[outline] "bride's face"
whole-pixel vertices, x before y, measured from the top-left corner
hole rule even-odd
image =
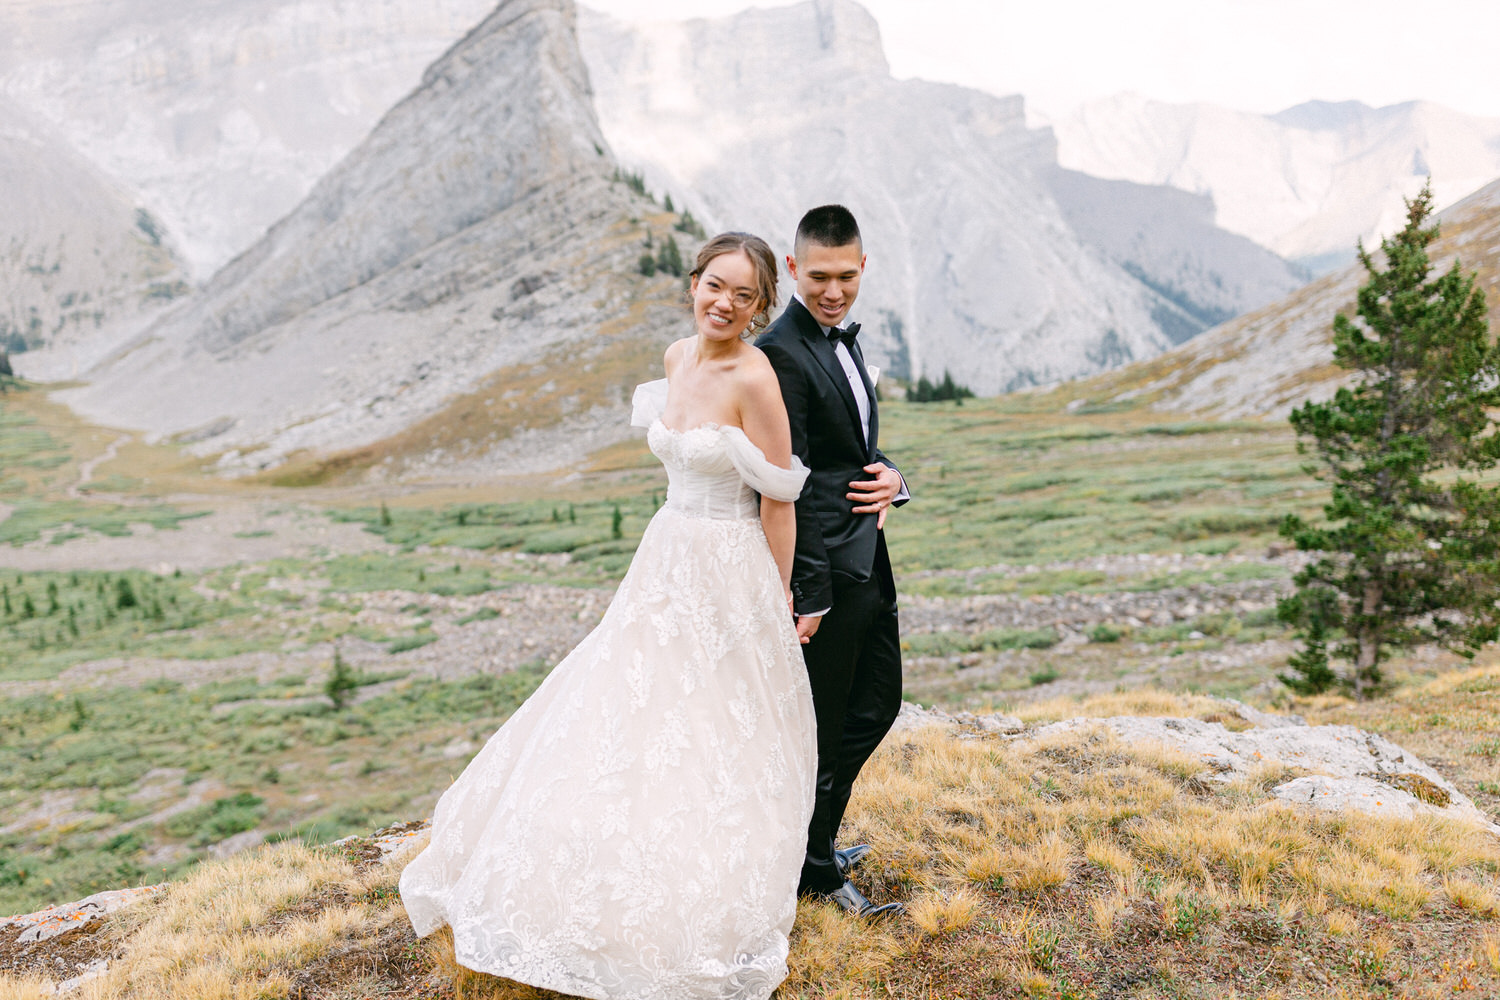
[[[740,338],[760,307],[755,267],[745,252],[736,250],[711,259],[701,275],[694,278],[691,284],[692,307],[698,334],[719,341]]]

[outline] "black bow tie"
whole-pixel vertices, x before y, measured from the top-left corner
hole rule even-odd
[[[831,327],[828,336],[831,341],[844,343],[847,348],[852,348],[861,327],[859,323],[853,322],[845,328]]]

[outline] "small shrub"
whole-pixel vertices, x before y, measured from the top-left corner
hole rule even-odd
[[[1052,682],[1056,680],[1060,677],[1060,672],[1050,663],[1029,675],[1029,681],[1032,686],[1041,686]]]
[[[438,637],[430,632],[422,632],[407,636],[399,637],[391,641],[387,648],[389,653],[394,654],[417,649],[436,641]]]
[[[1026,956],[1033,966],[1042,971],[1051,971],[1055,966],[1059,947],[1061,943],[1061,936],[1056,930],[1048,926],[1028,921],[1022,935]]]
[[[1102,622],[1093,626],[1088,632],[1088,637],[1091,642],[1098,643],[1111,643],[1119,641],[1125,633],[1120,629],[1107,623]]]
[[[1170,901],[1166,914],[1168,922],[1167,931],[1173,936],[1184,939],[1195,938],[1203,927],[1216,921],[1219,915],[1218,908],[1208,899],[1196,893],[1183,892]]]

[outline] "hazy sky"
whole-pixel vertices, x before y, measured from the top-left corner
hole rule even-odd
[[[1137,0],[860,0],[878,19],[894,75],[960,83],[998,93],[1023,93],[1038,111],[1059,113],[1082,100],[1127,91],[1174,102],[1202,101],[1250,111],[1273,112],[1309,99],[1357,99],[1376,106],[1415,99],[1431,100],[1471,114],[1500,116],[1500,0]],[[586,5],[626,18],[665,19],[720,15],[751,7],[786,6],[786,0],[579,0]]]

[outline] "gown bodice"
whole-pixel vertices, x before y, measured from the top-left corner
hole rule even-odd
[[[648,446],[662,462],[668,473],[667,507],[694,518],[753,519],[759,516],[758,494],[785,501],[795,501],[809,472],[794,455],[789,470],[773,465],[739,427],[706,424],[686,430],[670,429],[659,419],[666,403],[667,379],[640,384],[635,393],[632,424],[648,427]]]

